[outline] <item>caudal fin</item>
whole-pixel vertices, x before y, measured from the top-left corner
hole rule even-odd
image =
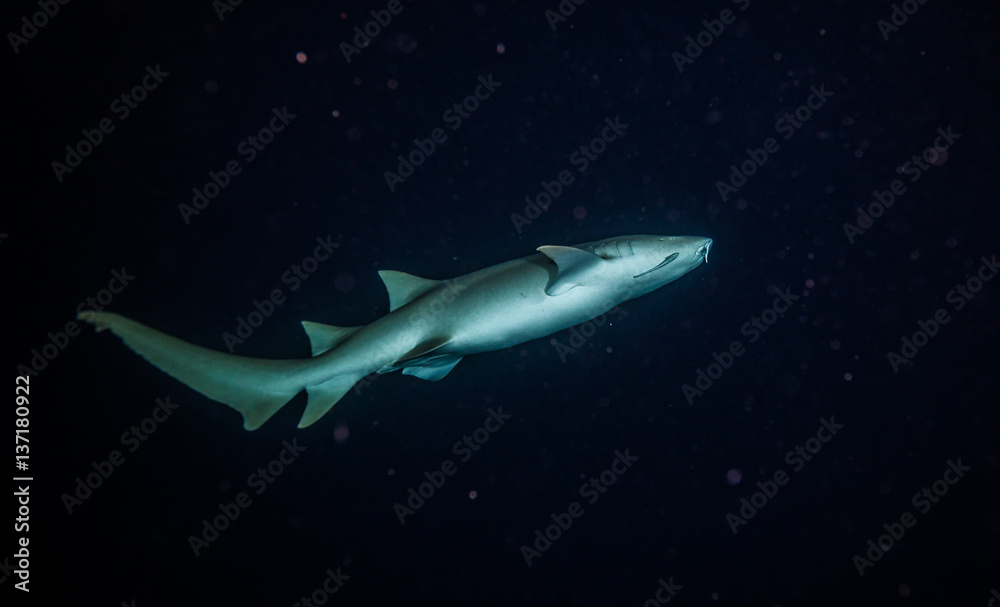
[[[242,414],[246,431],[257,429],[306,386],[303,370],[310,364],[310,360],[272,360],[243,357],[215,351],[188,343],[116,314],[103,312],[83,311],[76,318],[93,324],[98,332],[109,329],[134,351],[159,369],[209,398],[225,404]],[[312,416],[309,422],[315,421],[320,416]],[[332,407],[332,402],[323,412]],[[308,408],[314,408],[311,401]]]

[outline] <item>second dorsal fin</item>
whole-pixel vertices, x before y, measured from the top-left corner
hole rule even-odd
[[[398,271],[382,270],[379,274],[387,289],[390,300],[390,312],[394,311],[438,285],[440,281],[422,278]]]
[[[322,324],[309,321],[300,321],[310,341],[313,356],[317,356],[331,349],[339,344],[352,334],[364,327],[340,327]]]

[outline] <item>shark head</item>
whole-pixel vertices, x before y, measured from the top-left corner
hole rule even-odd
[[[646,291],[658,288],[679,278],[708,260],[708,255],[713,243],[712,239],[699,236],[678,236],[636,235],[609,239],[588,244],[585,248],[610,263],[619,279],[628,282],[635,281],[630,286]]]
[[[556,263],[557,272],[546,289],[547,294],[555,296],[581,285],[608,285],[612,283],[634,297],[654,290],[676,280],[708,260],[708,255],[713,243],[712,239],[698,236],[679,236],[633,235],[612,238],[571,247],[553,246],[539,247],[540,251]]]
[[[635,261],[630,266],[638,272],[633,275],[633,279],[648,279],[664,285],[682,276],[702,264],[708,262],[708,255],[713,243],[712,239],[698,236],[641,236],[633,243],[639,250]],[[655,261],[655,265],[648,265]]]

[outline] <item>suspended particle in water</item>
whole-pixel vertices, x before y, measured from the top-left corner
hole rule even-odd
[[[941,166],[948,160],[948,153],[946,149],[930,148],[923,155],[925,160],[936,166]]]
[[[351,274],[345,273],[341,273],[336,276],[334,280],[334,285],[337,290],[343,293],[347,293],[353,289],[355,285],[355,280]]]
[[[414,51],[418,46],[416,39],[410,34],[403,33],[395,37],[394,42],[396,49],[403,54],[408,54]]]

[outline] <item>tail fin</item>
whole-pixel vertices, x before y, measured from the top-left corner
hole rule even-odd
[[[83,311],[76,318],[93,324],[98,332],[109,329],[134,351],[159,369],[209,398],[228,405],[243,415],[245,430],[256,430],[306,386],[301,371],[310,364],[309,360],[272,360],[244,357],[219,352],[188,343],[116,314],[103,312]],[[299,426],[304,427],[309,410]],[[333,406],[331,402],[320,415]],[[315,421],[320,416],[314,416],[309,422]],[[309,409],[313,409],[313,403],[309,402]]]

